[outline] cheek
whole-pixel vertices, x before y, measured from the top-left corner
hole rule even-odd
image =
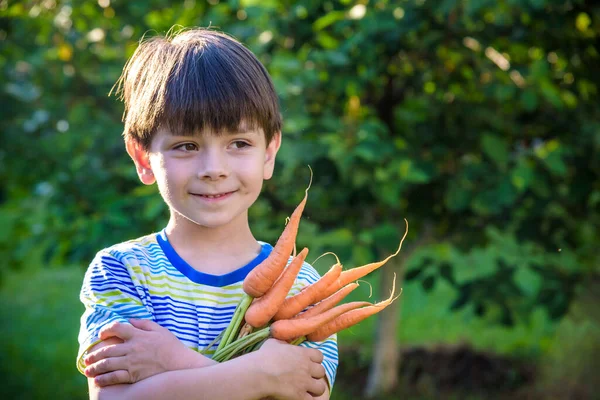
[[[153,173],[155,177],[158,188],[161,194],[165,200],[169,199],[173,192],[173,188],[177,185],[177,174],[174,173],[172,169],[164,159],[165,158],[157,158],[155,159],[151,159],[151,165]]]

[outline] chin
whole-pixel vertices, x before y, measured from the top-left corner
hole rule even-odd
[[[193,220],[195,219],[190,219],[190,221],[194,224],[199,227],[211,229],[215,229],[223,227],[228,225],[231,223],[231,219],[201,219]]]

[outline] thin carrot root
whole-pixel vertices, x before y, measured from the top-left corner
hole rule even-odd
[[[316,342],[323,341],[332,335],[344,329],[346,329],[381,311],[391,304],[400,296],[394,297],[396,279],[394,275],[393,287],[389,298],[373,305],[351,310],[344,313],[330,321],[311,333],[307,335],[307,340]]]
[[[381,261],[368,264],[348,270],[342,272],[338,280],[332,284],[332,287],[328,290],[334,292],[338,290],[349,283],[357,280],[374,271],[388,262],[392,258],[398,255],[402,247],[402,245],[408,233],[408,221],[404,218],[406,225],[406,229],[404,234],[395,253],[392,254],[383,260]]]
[[[326,255],[333,255],[336,259],[336,264],[341,264],[341,263],[337,255],[333,252],[325,252],[316,258],[312,263],[312,265],[316,265],[315,264],[318,260]]]
[[[355,282],[362,282],[366,283],[369,287],[369,294],[368,298],[371,298],[373,295],[373,288],[371,283],[365,280],[358,280]]]

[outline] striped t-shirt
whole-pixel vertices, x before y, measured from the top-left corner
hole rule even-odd
[[[262,249],[259,255],[247,265],[224,275],[213,275],[197,271],[179,256],[169,242],[164,231],[112,246],[99,252],[90,265],[85,275],[80,295],[80,299],[86,308],[81,320],[77,366],[82,374],[85,367],[82,359],[86,351],[99,342],[98,333],[102,327],[114,321],[127,322],[129,318],[150,319],[168,329],[187,346],[197,351],[203,350],[213,342],[222,330],[228,326],[236,307],[243,295],[242,283],[246,275],[270,254],[273,246],[261,242]],[[323,342],[303,342],[302,346],[319,349],[324,355],[323,363],[330,386],[334,383],[338,361],[337,336],[333,336]],[[319,275],[312,266],[305,262],[289,295],[297,294],[303,287],[319,279]],[[218,341],[205,354],[210,357],[216,349]]]

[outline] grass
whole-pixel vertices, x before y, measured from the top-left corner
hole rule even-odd
[[[77,268],[58,269],[41,269],[16,273],[5,273],[3,285],[0,289],[0,372],[4,378],[0,391],[1,398],[20,399],[39,399],[54,398],[67,400],[87,398],[87,380],[76,370],[75,361],[78,345],[77,340],[79,321],[83,308],[78,299],[78,294],[84,272]],[[475,317],[472,311],[467,309],[457,313],[448,312],[447,306],[454,297],[453,288],[440,284],[430,293],[425,293],[417,282],[404,285],[401,308],[402,320],[399,331],[399,339],[403,345],[468,342],[479,348],[505,353],[535,354],[543,350],[545,341],[550,341],[553,328],[543,315],[534,313],[530,323],[517,325],[513,328],[498,327]],[[375,319],[370,319],[340,335],[340,342],[345,343],[354,342],[363,345],[367,354],[370,350]],[[339,400],[357,397],[334,390],[334,399]]]
[[[78,299],[78,293],[84,273],[77,268],[38,270],[33,272],[5,273],[3,285],[0,291],[0,373],[4,378],[0,391],[4,399],[81,399],[87,397],[87,381],[76,369],[75,365],[79,319],[84,309]]]

